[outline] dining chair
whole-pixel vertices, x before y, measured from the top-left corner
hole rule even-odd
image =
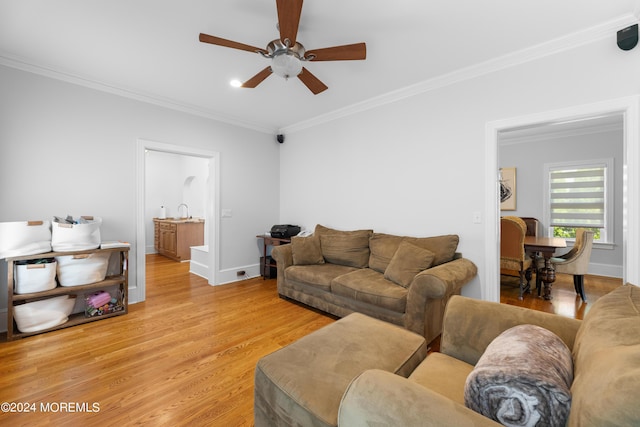
[[[530,271],[532,264],[532,259],[525,253],[524,246],[524,241],[527,229],[525,221],[518,217],[512,216],[506,216],[501,218],[500,227],[501,231],[500,248],[500,266],[501,270],[508,270],[517,271],[519,275],[519,287],[520,285],[519,299],[522,300],[525,292],[530,292],[530,281],[531,275],[526,273]]]
[[[529,236],[536,236],[538,235],[539,223],[538,219],[531,217],[520,217],[525,223],[527,228],[526,235]]]
[[[576,237],[574,245],[568,253],[558,257],[552,257],[551,260],[554,266],[556,273],[563,273],[573,275],[573,279],[575,291],[581,297],[582,301],[586,301],[586,296],[584,290],[584,275],[587,274],[591,255],[594,237],[594,231],[582,228],[576,229]],[[538,295],[540,295],[540,287],[538,287]]]

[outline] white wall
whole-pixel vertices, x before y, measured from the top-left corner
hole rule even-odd
[[[610,131],[585,135],[562,137],[553,137],[532,143],[520,143],[500,146],[500,167],[517,167],[517,202],[515,211],[503,212],[503,214],[539,218],[541,230],[545,236],[548,225],[543,223],[544,214],[543,209],[544,190],[543,185],[545,163],[614,158],[614,192],[613,197],[615,209],[613,221],[614,226],[613,239],[614,247],[595,246],[592,252],[589,273],[594,274],[622,277],[623,259],[623,229],[622,225],[623,215],[623,167],[624,160],[623,151],[623,134],[621,130]]]
[[[370,227],[377,231],[422,236],[450,233],[460,234],[459,251],[478,265],[479,275],[462,291],[466,295],[483,298],[496,283],[483,283],[486,268],[485,225],[472,223],[473,212],[488,212],[485,203],[485,128],[488,122],[618,98],[640,93],[640,56],[637,51],[624,52],[618,49],[613,34],[611,39],[603,40],[454,84],[442,87],[333,121],[289,134],[281,149],[281,222],[292,222],[311,227],[316,223],[346,229]]]
[[[136,181],[136,145],[138,139],[142,139],[220,152],[220,208],[232,209],[233,217],[221,219],[219,233],[221,252],[219,270],[255,267],[257,272],[261,247],[255,236],[279,222],[278,189],[279,144],[270,135],[175,111],[25,72],[0,66],[0,203],[0,221],[7,221],[50,218],[54,215],[94,215],[103,217],[102,236],[104,240],[123,239],[133,243],[130,254],[130,287],[136,287]],[[6,309],[6,292],[0,292],[0,310]]]

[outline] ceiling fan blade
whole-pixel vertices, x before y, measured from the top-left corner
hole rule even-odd
[[[200,42],[208,43],[221,46],[226,47],[253,52],[262,52],[267,53],[264,49],[225,39],[218,37],[200,33],[199,38]]]
[[[271,67],[267,67],[261,71],[257,74],[242,84],[241,87],[246,88],[254,88],[263,81],[270,75],[272,74]]]
[[[277,6],[279,30],[280,30],[280,38],[283,43],[286,39],[290,39],[290,46],[295,45],[297,36],[303,1],[304,0],[276,0]]]
[[[316,95],[329,88],[323,83],[314,75],[305,68],[303,67],[301,72],[298,76],[299,79]]]
[[[356,44],[345,45],[313,50],[308,51],[305,55],[307,58],[314,54],[314,58],[310,61],[326,61],[349,60],[362,60],[366,59],[366,43],[358,43]]]

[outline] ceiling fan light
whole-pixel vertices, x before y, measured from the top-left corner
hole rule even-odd
[[[300,60],[295,53],[288,51],[286,52],[278,53],[273,56],[271,66],[272,72],[286,79],[290,77],[294,77],[300,74],[302,70],[302,65]]]

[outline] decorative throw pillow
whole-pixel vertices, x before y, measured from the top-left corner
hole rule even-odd
[[[325,262],[321,252],[320,240],[318,236],[310,236],[308,237],[292,237],[291,243],[292,249],[293,265],[299,265],[322,264]]]
[[[570,411],[571,401],[570,389],[573,379],[573,365],[571,352],[561,339],[552,332],[538,326],[525,324],[511,328],[501,334],[491,342],[466,380],[464,393],[465,405],[471,409],[506,426],[565,426]]]
[[[398,247],[384,273],[384,278],[392,281],[406,288],[409,287],[415,276],[420,272],[432,266],[435,255],[433,252],[416,246],[410,243],[402,241]]]

